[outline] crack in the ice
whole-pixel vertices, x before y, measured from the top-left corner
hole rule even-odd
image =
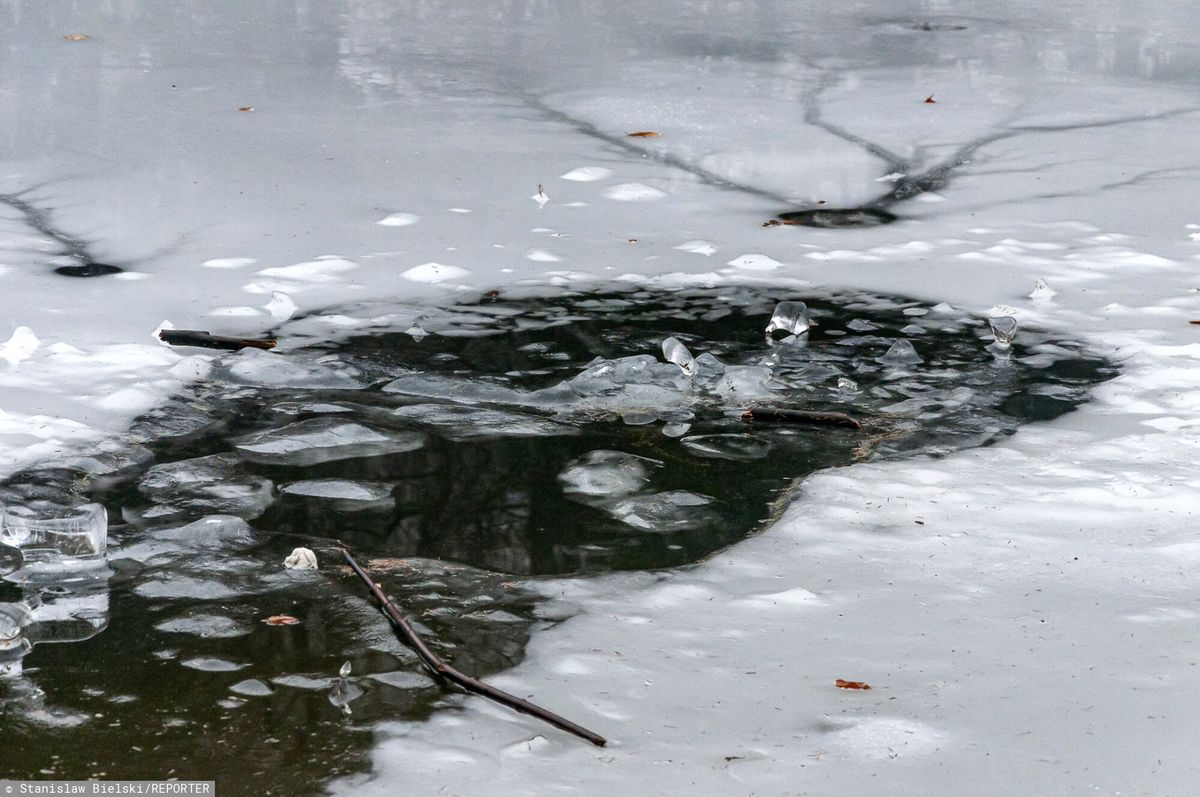
[[[638,146],[620,135],[606,132],[591,123],[549,106],[539,99],[527,94],[514,92],[528,106],[550,120],[570,126],[577,132],[605,143],[620,150],[650,159],[693,175],[705,183],[723,189],[737,191],[784,204],[791,204],[789,199],[769,190],[730,180],[685,159],[670,153]]]
[[[75,261],[76,265],[62,265],[54,269],[57,273],[65,276],[82,277],[92,277],[119,273],[124,270],[119,267],[98,262],[91,253],[87,242],[60,229],[52,223],[46,211],[23,198],[38,187],[14,193],[0,193],[0,204],[6,205],[20,213],[25,224],[56,243],[61,249],[59,255]]]

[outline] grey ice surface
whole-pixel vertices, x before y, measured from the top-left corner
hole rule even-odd
[[[1194,195],[1200,17],[1189,3],[1131,2],[665,3],[235,2],[12,0],[0,4],[0,109],[7,124],[0,140],[0,468],[80,455],[187,382],[222,367],[251,385],[363,387],[361,375],[333,361],[297,372],[276,354],[165,349],[150,335],[161,323],[228,334],[261,335],[310,310],[373,298],[442,299],[499,291],[575,288],[606,279],[671,286],[742,281],[859,288],[946,304],[920,321],[931,330],[971,313],[1068,330],[1123,363],[1123,372],[1080,411],[990,447],[934,459],[861,464],[812,476],[770,530],[683,572],[547,581],[544,591],[582,613],[535,635],[524,664],[493,679],[613,738],[601,751],[469,698],[421,723],[377,725],[370,773],[329,783],[334,792],[519,795],[587,788],[589,794],[1190,794],[1199,780],[1195,695],[1200,568],[1194,513],[1200,502],[1198,296],[1200,217]],[[895,224],[842,229],[760,225],[783,210],[850,207],[898,196]],[[271,484],[235,476],[236,501],[213,500],[211,470],[191,462],[192,511],[253,515],[271,501]],[[192,574],[143,583],[146,599],[220,602],[234,573]],[[307,321],[305,341],[343,336],[373,320],[335,314]],[[179,408],[154,422],[185,436],[214,423],[201,408]],[[121,267],[124,273],[84,280],[58,276],[52,269],[86,260]],[[770,392],[762,371],[716,378],[714,391]],[[672,389],[643,383],[640,403],[657,404]],[[333,677],[272,685],[330,690]],[[415,316],[402,322],[414,337],[438,332]],[[836,689],[836,678],[869,681],[868,693]],[[420,380],[421,395],[441,398],[451,386]],[[31,721],[82,723],[43,711]],[[188,660],[208,671],[240,663]],[[100,473],[118,462],[79,462]]]

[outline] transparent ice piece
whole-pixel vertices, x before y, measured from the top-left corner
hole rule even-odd
[[[559,474],[558,480],[568,498],[586,503],[609,498],[626,496],[641,490],[650,482],[653,470],[662,466],[661,462],[618,451],[606,450],[596,450],[575,461]]]
[[[845,392],[856,392],[860,389],[858,383],[851,379],[843,376],[838,378],[837,385],[838,390]]]
[[[416,450],[424,446],[426,441],[425,435],[417,432],[401,432],[385,430],[338,418],[315,418],[251,434],[235,442],[235,448],[244,459],[255,463],[298,466],[305,466],[339,460],[399,453]]]
[[[899,339],[893,343],[889,349],[879,358],[879,362],[889,365],[905,365],[922,363],[922,359],[911,342],[904,339]]]
[[[623,523],[644,531],[667,532],[704,526],[713,522],[717,516],[708,508],[714,500],[710,497],[682,490],[677,490],[647,495],[635,496],[621,500],[610,507],[609,512]]]
[[[458,405],[436,404],[417,404],[397,408],[394,412],[395,416],[427,429],[439,436],[450,440],[461,441],[507,437],[533,437],[577,434],[578,429],[546,418],[514,412]]]
[[[0,658],[6,658],[15,654],[22,654],[27,651],[28,645],[24,637],[25,628],[31,623],[32,617],[29,606],[23,602],[6,602],[0,604]]]
[[[681,422],[671,422],[664,424],[661,430],[664,435],[668,437],[675,438],[681,437],[689,431],[691,427],[691,423]]]
[[[798,335],[806,332],[814,323],[811,319],[806,303],[798,301],[783,301],[777,305],[770,321],[765,330],[768,337],[779,331],[792,335]]]
[[[662,342],[663,353],[666,360],[680,367],[684,373],[691,375],[695,358],[683,343],[674,337],[669,337]]]
[[[274,499],[274,486],[270,480],[242,472],[240,460],[233,454],[226,453],[156,465],[149,469],[138,483],[138,490],[157,505],[132,520],[139,523],[168,522],[187,514],[227,514],[252,519],[261,515]]]
[[[1001,317],[989,318],[989,324],[995,340],[995,345],[1000,348],[1008,348],[1011,344],[1018,329],[1018,322],[1013,316],[1002,316]]]
[[[749,434],[729,433],[685,437],[680,442],[689,453],[705,458],[745,461],[760,459],[767,455],[771,447],[771,443]]]
[[[94,503],[70,507],[42,502],[36,502],[29,505],[18,505],[5,508],[0,525],[0,543],[19,549],[23,559],[23,570],[52,572],[88,569],[104,565],[107,536],[107,512],[102,505]]]

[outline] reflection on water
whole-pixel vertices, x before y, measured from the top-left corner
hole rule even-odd
[[[375,318],[355,338],[268,355],[252,351],[228,356],[200,392],[140,418],[127,440],[16,475],[0,491],[6,503],[101,501],[118,523],[109,530],[109,574],[88,583],[0,587],[0,663],[5,771],[16,776],[213,777],[232,793],[310,793],[322,779],[363,768],[373,720],[424,717],[443,695],[363,596],[357,580],[339,565],[331,538],[348,542],[445,657],[467,673],[487,675],[517,663],[533,625],[556,617],[517,577],[675,566],[695,561],[761,527],[798,479],[818,468],[874,457],[939,454],[986,443],[1026,422],[1066,413],[1112,370],[1068,341],[1023,328],[1007,350],[994,346],[987,323],[947,307],[865,295],[818,296],[726,288],[498,297],[451,307],[376,305],[337,308],[337,317]],[[864,431],[745,424],[740,411],[754,403],[845,411],[863,420]],[[300,543],[318,551],[320,571],[285,571],[281,562]],[[281,331],[293,343],[328,329],[325,315],[297,319]]]

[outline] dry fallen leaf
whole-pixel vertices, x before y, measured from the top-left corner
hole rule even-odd
[[[850,681],[841,679],[837,679],[835,682],[835,686],[842,689],[863,690],[869,690],[873,687],[866,683],[858,681]]]
[[[243,106],[238,108],[238,111],[243,112],[251,112],[255,109],[251,106]]]
[[[637,137],[641,138],[650,137],[657,137],[661,135],[660,133],[653,131],[636,131],[625,134],[630,137]]]
[[[936,103],[936,100],[935,100],[933,95],[931,93],[924,101],[925,104],[932,104]]]
[[[63,36],[63,39],[69,41],[82,41],[90,39],[90,35],[80,34],[68,34]]]
[[[289,625],[295,625],[300,623],[300,620],[290,615],[276,615],[266,618],[263,622],[268,625],[276,626]]]
[[[1189,324],[1194,325],[1200,325],[1200,320],[1193,320],[1189,321]]]

